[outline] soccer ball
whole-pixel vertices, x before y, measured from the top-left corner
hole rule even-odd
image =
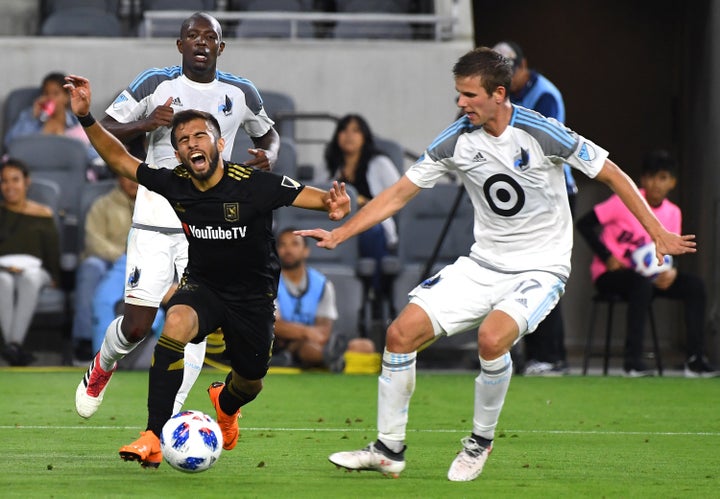
[[[635,266],[635,271],[644,276],[652,279],[660,273],[664,272],[672,268],[673,264],[672,256],[668,255],[664,255],[664,261],[662,265],[658,265],[655,250],[655,243],[650,243],[637,248],[632,254],[632,260]]]
[[[216,462],[222,451],[223,440],[221,431],[217,423],[209,416],[199,411],[187,410],[178,413],[168,420],[163,427],[160,439],[162,454],[166,462],[172,467],[182,472],[195,473],[207,470]]]

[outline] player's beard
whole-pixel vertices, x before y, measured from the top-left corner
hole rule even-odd
[[[192,168],[189,168],[190,175],[197,180],[202,181],[206,180],[211,177],[215,172],[218,166],[219,162],[219,152],[216,148],[210,160],[208,169],[203,173],[199,173],[195,172]]]

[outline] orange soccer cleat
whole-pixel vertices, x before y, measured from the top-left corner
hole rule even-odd
[[[126,461],[138,461],[143,468],[158,468],[162,460],[162,454],[160,444],[160,440],[152,431],[148,430],[141,433],[141,437],[131,444],[121,447],[119,451],[120,457]]]
[[[207,390],[211,401],[216,411],[216,420],[221,429],[223,438],[223,449],[230,450],[236,446],[239,435],[238,417],[240,417],[240,409],[231,415],[225,414],[220,407],[219,402],[219,395],[225,385],[223,382],[213,382]]]

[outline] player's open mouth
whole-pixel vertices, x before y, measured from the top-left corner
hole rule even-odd
[[[197,52],[193,54],[194,59],[199,62],[206,62],[208,59],[207,53],[204,51],[200,52]]]
[[[203,165],[206,161],[204,155],[200,153],[195,153],[190,156],[190,159],[193,165],[198,167]]]

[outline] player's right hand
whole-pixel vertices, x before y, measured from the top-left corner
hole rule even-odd
[[[146,119],[147,127],[147,131],[151,131],[163,126],[170,126],[172,122],[174,111],[171,105],[174,97],[170,96],[163,105],[158,106],[150,113]]]
[[[63,86],[70,92],[71,102],[71,109],[76,116],[85,116],[90,112],[91,94],[91,89],[89,80],[83,77],[75,75],[69,75],[64,79],[68,82]]]
[[[335,248],[339,243],[334,238],[332,233],[323,229],[318,228],[312,229],[297,230],[293,231],[293,234],[305,237],[311,237],[317,241],[317,246],[323,248],[330,250]]]

